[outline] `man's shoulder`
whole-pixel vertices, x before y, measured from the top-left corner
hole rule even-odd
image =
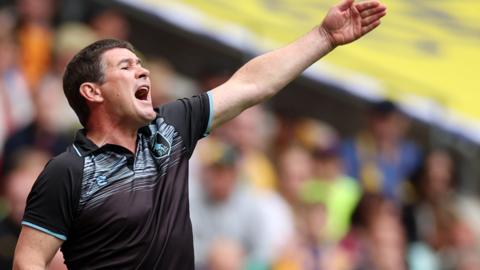
[[[157,116],[161,116],[171,114],[171,113],[175,114],[180,111],[188,111],[192,109],[192,106],[197,105],[202,103],[209,105],[209,95],[206,93],[203,93],[189,97],[180,98],[175,100],[172,100],[161,105],[155,109]]]
[[[50,194],[47,196],[56,196],[60,194],[64,194],[66,190],[71,191],[75,190],[75,194],[79,194],[83,177],[84,158],[68,150],[54,157],[48,162],[43,170],[38,177],[32,189],[32,194]]]
[[[83,167],[84,161],[83,157],[77,154],[73,146],[69,146],[64,152],[54,157],[48,162],[43,171],[43,173],[52,174],[57,174],[64,175],[68,173],[79,173],[83,171]]]

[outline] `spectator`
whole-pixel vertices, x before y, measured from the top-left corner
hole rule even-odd
[[[250,182],[255,189],[261,191],[270,191],[275,190],[277,183],[277,177],[272,163],[265,153],[269,148],[269,136],[274,127],[267,127],[264,123],[273,123],[264,119],[269,117],[267,113],[261,106],[256,106],[246,110],[226,124],[220,131],[225,135],[226,139],[238,148],[240,152],[240,171],[242,178]]]
[[[62,102],[66,102],[58,91],[58,89],[49,88],[36,93],[34,97],[34,103],[36,108],[35,119],[30,124],[10,135],[6,141],[3,155],[4,159],[4,173],[8,173],[8,171],[11,167],[11,159],[17,151],[28,148],[32,148],[44,151],[52,155],[56,155],[64,151],[67,145],[71,143],[72,139],[63,132],[58,130],[56,124],[59,115],[56,110],[61,107]]]
[[[233,144],[239,151],[239,175],[241,180],[252,186],[257,194],[258,199],[258,209],[262,217],[265,228],[263,239],[264,243],[268,248],[265,256],[270,260],[277,255],[279,251],[286,243],[285,239],[292,235],[294,230],[293,214],[287,203],[277,192],[277,175],[272,163],[266,154],[269,148],[270,136],[270,132],[274,129],[258,123],[272,123],[264,118],[270,117],[263,107],[257,106],[246,110],[227,124],[220,132],[223,139]]]
[[[326,225],[328,222],[328,214],[324,202],[318,201],[305,201],[302,206],[299,217],[296,236],[292,238],[290,243],[284,250],[282,255],[278,258],[273,267],[273,270],[305,270],[328,269],[339,270],[348,269],[349,264],[347,263],[345,253],[340,249],[326,241]]]
[[[83,48],[92,43],[97,39],[95,33],[86,25],[79,23],[66,23],[59,26],[55,34],[55,43],[53,53],[53,64],[46,74],[42,78],[39,82],[37,89],[42,95],[46,95],[56,102],[55,106],[50,108],[53,114],[57,115],[54,122],[56,131],[66,131],[73,130],[76,126],[78,122],[77,117],[68,105],[62,91],[63,87],[62,82],[63,72],[69,60],[79,51]],[[60,115],[63,117],[58,117]]]
[[[240,153],[232,147],[210,138],[209,145],[209,153],[203,157],[205,164],[201,185],[191,189],[190,202],[191,208],[190,213],[193,227],[195,258],[197,267],[205,266],[208,256],[208,252],[214,243],[221,238],[231,239],[238,242],[246,252],[246,256],[248,264],[266,264],[268,250],[264,238],[264,226],[258,206],[256,196],[246,183],[239,180],[238,158]]]
[[[90,24],[92,28],[100,39],[113,38],[123,40],[128,40],[130,28],[128,21],[124,17],[121,13],[114,9],[105,8],[98,13],[90,20]]]
[[[313,202],[318,201],[323,201],[327,210],[327,222],[325,226],[325,235],[324,241],[338,242],[348,231],[351,215],[361,195],[361,190],[356,180],[344,174],[337,137],[334,131],[329,127],[317,123],[312,125],[317,126],[317,131],[316,141],[312,147],[313,167],[313,177],[305,182],[302,186],[300,191],[304,200]]]
[[[471,215],[480,211],[475,205],[473,200],[455,191],[456,181],[456,167],[451,154],[443,149],[434,149],[427,155],[423,165],[413,179],[417,189],[417,199],[411,204],[406,206],[404,210],[405,221],[408,229],[411,244],[408,258],[412,269],[458,269],[465,262],[466,266],[474,263],[470,258],[470,253],[479,253],[479,232],[474,230],[476,223],[472,222]]]
[[[18,35],[21,67],[26,77],[29,88],[32,92],[36,90],[37,85],[43,76],[49,69],[51,62],[51,54],[53,47],[54,39],[53,18],[56,8],[54,0],[45,0],[41,1],[35,0],[17,0],[16,5],[19,17]]]
[[[381,270],[385,269],[392,270],[402,270],[407,269],[405,254],[405,240],[404,229],[400,221],[400,214],[394,203],[377,194],[365,194],[361,199],[352,216],[352,228],[350,232],[341,244],[342,248],[348,254],[348,261],[352,264],[350,269],[359,270]]]
[[[454,208],[456,193],[454,189],[455,181],[455,170],[453,161],[449,153],[441,149],[435,149],[428,154],[422,165],[414,175],[412,180],[416,189],[416,199],[405,207],[404,212],[404,217],[408,230],[409,242],[420,241],[428,241],[432,234],[439,230],[440,224],[444,224],[450,220],[454,214]]]
[[[178,98],[195,95],[196,86],[194,82],[178,74],[170,63],[164,59],[158,57],[149,60],[147,64],[150,71],[150,75],[152,83],[152,103],[154,108]]]
[[[480,248],[477,238],[474,234],[468,223],[461,219],[453,213],[448,219],[441,220],[442,224],[436,224],[438,227],[430,234],[428,239],[424,242],[417,241],[410,246],[408,257],[411,270],[458,269],[479,269],[480,263],[478,256]],[[472,258],[476,253],[477,259]]]
[[[378,192],[397,202],[401,201],[402,195],[402,188],[404,183],[413,172],[419,166],[420,154],[418,147],[413,143],[405,139],[405,134],[408,128],[408,121],[404,114],[399,110],[395,104],[389,101],[382,101],[373,105],[370,111],[369,116],[368,128],[360,133],[354,138],[345,140],[342,146],[342,153],[347,173],[352,177],[359,180],[362,186],[366,192]]]
[[[478,240],[478,236],[475,235],[474,231],[465,220],[461,219],[453,220],[453,225],[449,233],[451,238],[451,247],[447,251],[447,256],[441,258],[449,258],[453,261],[455,269],[480,269],[480,261],[478,255],[480,252],[480,246]]]
[[[217,239],[211,246],[208,255],[205,270],[242,270],[247,269],[245,263],[245,252],[241,245],[236,241],[231,240],[227,239]]]
[[[9,135],[16,130],[24,126],[31,121],[33,110],[29,91],[28,89],[22,73],[16,64],[17,60],[17,50],[12,35],[11,37],[8,32],[0,36],[0,152],[3,148],[5,139]],[[7,15],[1,12],[0,16],[5,16]]]
[[[278,159],[277,171],[279,172],[279,189],[284,199],[288,202],[290,206],[296,213],[301,204],[300,191],[301,187],[303,186],[305,181],[312,178],[313,170],[313,162],[309,152],[302,147],[297,145],[292,145],[286,148],[280,155]]]
[[[55,44],[53,49],[54,63],[50,71],[52,73],[61,79],[64,70],[69,61],[75,54],[93,41],[97,40],[98,38],[95,32],[87,25],[76,22],[63,23],[56,29],[55,38]]]
[[[47,162],[50,157],[47,153],[32,149],[28,149],[17,153],[14,160],[13,168],[6,177],[3,194],[7,205],[8,212],[5,218],[0,221],[0,269],[12,269],[12,265],[15,246],[20,232],[20,224],[26,204],[26,199],[29,192],[37,177]],[[66,269],[60,252],[51,263],[50,270],[57,269]]]
[[[27,197],[39,173],[40,173],[50,157],[46,152],[33,149],[25,149],[16,153],[13,159],[13,168],[6,177],[3,194],[7,205],[8,212],[5,218],[0,221],[0,269],[12,269],[12,265],[15,246],[20,232],[20,223],[23,217]],[[66,270],[66,266],[64,265],[62,253],[58,251],[51,263],[48,270]]]

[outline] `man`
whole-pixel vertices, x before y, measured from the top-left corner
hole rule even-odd
[[[201,175],[201,183],[190,187],[190,193],[191,211],[190,215],[192,223],[196,268],[201,269],[206,267],[211,250],[218,238],[230,239],[238,242],[245,254],[245,259],[250,264],[261,265],[267,262],[271,247],[266,230],[266,224],[261,215],[260,208],[262,203],[248,184],[240,181],[241,175],[239,165],[240,152],[236,148],[211,138],[207,141],[208,155],[204,154],[201,159],[204,166]],[[257,221],[252,224],[252,220]]]
[[[398,203],[400,203],[408,197],[409,184],[406,180],[416,171],[421,162],[421,154],[419,149],[416,144],[406,139],[406,133],[408,129],[408,120],[396,105],[390,101],[381,101],[372,105],[369,112],[368,119],[368,126],[357,135],[344,141],[342,145],[342,156],[347,174],[358,180],[364,190],[368,192],[378,193]]]
[[[22,230],[16,249],[14,269],[45,269],[58,248],[62,247],[67,266],[71,269],[193,269],[194,265],[191,223],[189,217],[187,176],[188,160],[198,140],[211,130],[237,115],[245,109],[271,97],[308,67],[337,46],[354,41],[379,25],[379,19],[386,14],[386,8],[378,2],[372,1],[354,4],[354,0],[345,0],[330,10],[321,25],[290,45],[253,59],[235,73],[230,80],[206,94],[169,103],[154,111],[151,104],[149,71],[144,69],[128,43],[114,40],[99,41],[87,47],[74,57],[67,67],[64,77],[64,90],[68,100],[85,128],[77,134],[74,144],[48,164],[33,187],[28,199]]]

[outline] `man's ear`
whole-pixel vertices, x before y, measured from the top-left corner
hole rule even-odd
[[[80,85],[80,93],[86,100],[94,103],[98,103],[103,102],[104,98],[103,97],[100,89],[96,84],[88,82],[86,82]]]

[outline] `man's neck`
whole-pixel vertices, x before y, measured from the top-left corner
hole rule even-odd
[[[122,127],[118,125],[93,125],[88,127],[87,132],[87,138],[88,138],[99,147],[108,144],[113,144],[121,146],[129,150],[133,153],[135,153],[136,147],[137,129],[127,128]]]

